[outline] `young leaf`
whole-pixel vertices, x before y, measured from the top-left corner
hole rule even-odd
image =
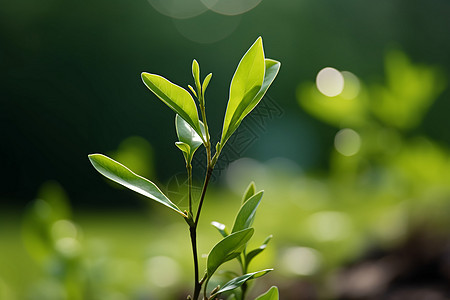
[[[228,236],[227,229],[226,231],[226,226],[224,224],[217,222],[213,221],[211,224],[218,230],[223,237],[224,237]]]
[[[187,164],[191,163],[193,156],[195,152],[202,143],[202,139],[200,137],[190,125],[182,118],[177,114],[175,118],[175,124],[177,135],[179,139],[179,142],[176,142],[177,147],[182,151],[185,158]],[[204,139],[206,139],[205,135],[205,131],[203,123],[199,120],[201,130],[203,134]]]
[[[274,269],[268,269],[264,270],[251,273],[246,274],[235,278],[231,280],[226,283],[217,291],[213,294],[210,296],[212,297],[221,293],[223,293],[237,288],[244,284],[246,281],[257,278],[263,276],[273,270]]]
[[[256,188],[255,183],[252,181],[249,185],[244,193],[242,201],[242,203],[245,203],[249,198],[255,194]]]
[[[177,114],[175,118],[175,123],[177,135],[179,139],[179,141],[184,143],[190,146],[190,149],[193,153],[202,143],[202,139],[192,127],[181,117]],[[203,137],[205,138],[204,128],[203,124],[200,120],[199,122]]]
[[[151,91],[167,105],[176,113],[178,114],[202,137],[197,108],[194,100],[187,90],[173,83],[161,76],[143,72],[141,76],[144,83]]]
[[[181,142],[175,142],[175,145],[182,151],[184,158],[185,156],[186,163],[190,162],[191,161],[190,152],[191,154],[190,146],[188,144]]]
[[[196,86],[198,91],[200,92],[201,91],[200,78],[200,70],[198,62],[194,59],[192,65],[192,73],[194,80]]]
[[[196,97],[198,97],[196,92],[194,88],[190,85],[188,85],[188,87],[194,95]]]
[[[265,59],[265,68],[264,79],[260,89],[252,99],[243,99],[239,104],[230,120],[227,128],[224,121],[224,126],[220,143],[220,147],[223,147],[228,139],[239,126],[246,115],[247,115],[253,110],[263,97],[277,75],[281,65],[279,62],[271,59]],[[228,113],[228,107],[227,109],[227,115]]]
[[[232,229],[232,233],[245,229],[249,228],[253,223],[256,214],[256,210],[261,200],[263,195],[263,191],[260,191],[245,202],[241,207],[237,215]]]
[[[126,167],[110,158],[101,154],[89,154],[89,160],[97,171],[107,178],[128,188],[136,192],[160,203],[174,210],[179,213],[184,217],[187,217],[181,210],[164,195],[156,185],[147,179],[140,176],[134,173]]]
[[[236,129],[236,124],[247,106],[257,94],[263,83],[265,68],[264,55],[262,42],[262,38],[260,36],[244,55],[237,68],[233,77],[230,87],[230,94],[224,121],[221,142],[221,144],[224,144]]]
[[[260,247],[257,248],[252,250],[246,254],[245,260],[247,265],[248,266],[251,260],[263,251],[264,251],[267,246],[267,245],[272,238],[273,236],[271,235],[265,239]]]
[[[279,300],[279,297],[278,288],[274,286],[272,286],[265,294],[261,295],[254,300]]]
[[[207,260],[207,275],[209,279],[220,265],[240,255],[249,239],[251,238],[254,232],[254,228],[249,228],[229,235],[217,243],[213,248],[208,255]]]
[[[212,73],[209,73],[205,78],[202,85],[202,95],[204,96],[206,89],[207,88],[212,77]]]

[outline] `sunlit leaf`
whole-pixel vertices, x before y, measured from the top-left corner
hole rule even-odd
[[[222,148],[229,138],[239,126],[246,115],[247,115],[253,110],[263,97],[278,73],[281,64],[277,61],[270,59],[265,59],[263,50],[262,39],[258,38],[257,40],[247,52],[242,59],[233,77],[230,88],[230,96],[224,121],[220,145]]]
[[[205,78],[202,85],[202,93],[204,96],[207,87],[208,87],[210,81],[212,77],[212,73],[209,73]]]
[[[256,210],[261,200],[263,195],[263,191],[261,191],[249,198],[241,207],[237,215],[232,229],[232,233],[251,227],[253,223],[256,214]]]
[[[262,39],[260,36],[244,55],[237,68],[233,77],[230,87],[230,95],[225,116],[223,127],[221,143],[224,144],[225,142],[235,130],[236,124],[241,117],[244,111],[251,102],[261,88],[263,83],[265,68],[264,56]]]
[[[245,283],[246,281],[260,277],[268,273],[274,269],[267,269],[265,270],[259,271],[251,273],[246,274],[235,278],[229,281],[222,286],[218,291],[211,295],[212,296],[229,291],[230,291],[239,287]]]
[[[194,59],[192,65],[192,73],[194,80],[196,86],[198,91],[202,90],[201,89],[200,80],[200,70],[198,62]]]
[[[240,255],[249,239],[251,238],[254,232],[254,228],[249,228],[229,235],[217,243],[213,248],[208,255],[207,260],[207,273],[209,279],[220,265]]]
[[[176,211],[185,217],[185,214],[163,194],[157,186],[149,180],[134,173],[126,167],[106,156],[101,154],[89,154],[89,160],[97,171],[107,178],[128,188],[136,192],[160,203]]]
[[[278,288],[274,286],[273,286],[264,294],[263,294],[255,299],[256,300],[279,300],[279,295]]]
[[[255,257],[259,254],[266,249],[267,245],[272,238],[273,236],[271,235],[265,239],[260,247],[257,248],[252,250],[246,254],[246,257],[245,260],[248,267],[249,264],[253,259]]]
[[[256,187],[254,182],[252,181],[249,185],[244,193],[242,200],[242,203],[245,203],[250,197],[254,195],[256,191]]]
[[[199,121],[198,112],[194,100],[187,90],[173,83],[161,76],[143,72],[141,76],[144,83],[151,91],[167,105],[176,113],[180,115],[200,136],[202,135]]]
[[[188,144],[181,142],[175,142],[175,145],[182,151],[183,155],[185,158],[186,162],[190,162],[190,146]]]
[[[188,87],[194,95],[196,97],[198,97],[196,92],[194,88],[190,85],[188,85]]]
[[[186,162],[190,164],[193,156],[195,152],[202,143],[202,139],[192,127],[182,118],[177,114],[175,118],[175,123],[177,135],[179,139],[177,146],[182,150],[185,155]],[[201,130],[205,138],[205,131],[203,123],[199,120]],[[180,148],[179,143],[187,145]]]
[[[218,230],[223,237],[224,237],[228,236],[227,229],[226,231],[226,226],[224,224],[217,222],[213,221],[211,224]]]
[[[202,143],[202,139],[192,127],[182,118],[177,114],[175,119],[175,123],[177,135],[179,139],[179,141],[189,145],[190,149],[190,150],[194,152]],[[203,124],[199,121],[200,125],[200,127],[202,130],[203,136],[205,136],[204,132],[204,128]]]

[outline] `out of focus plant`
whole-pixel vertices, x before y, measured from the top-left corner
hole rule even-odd
[[[439,68],[412,63],[401,51],[390,51],[385,58],[385,81],[376,83],[365,83],[349,72],[329,68],[323,69],[327,76],[318,76],[317,81],[304,83],[299,86],[297,96],[300,105],[313,116],[337,128],[333,148],[330,154],[329,174],[321,176],[307,176],[302,179],[294,202],[298,204],[301,220],[297,226],[308,229],[301,232],[302,244],[317,250],[316,255],[321,267],[316,267],[315,274],[321,270],[325,275],[348,261],[353,260],[372,247],[387,249],[397,246],[418,230],[427,230],[436,235],[448,236],[449,220],[446,214],[450,208],[448,200],[450,196],[450,151],[423,134],[418,128],[427,113],[428,109],[445,87],[445,78]],[[346,282],[340,282],[337,291],[345,290]],[[378,287],[378,291],[384,288],[388,281],[387,277]],[[352,280],[352,284],[355,291],[359,288],[358,282]],[[328,94],[327,85],[333,91]]]
[[[86,298],[86,287],[87,279],[82,269],[82,262],[81,233],[79,228],[75,223],[71,221],[71,213],[66,194],[60,186],[54,182],[48,182],[42,186],[37,198],[34,202],[30,204],[24,219],[22,231],[22,236],[26,247],[29,253],[45,272],[45,279],[35,286],[28,297],[31,299],[56,299],[81,300]]]
[[[254,184],[250,185],[243,198],[243,202],[230,233],[222,224],[214,223],[224,237],[212,249],[208,255],[204,274],[200,275],[197,247],[197,229],[208,185],[221,152],[227,141],[240,125],[242,121],[259,103],[275,78],[280,68],[280,63],[274,60],[265,58],[263,48],[262,39],[258,38],[241,60],[231,82],[229,99],[224,120],[221,138],[213,151],[206,116],[206,108],[205,93],[212,76],[208,74],[201,84],[199,64],[194,60],[192,66],[192,73],[194,80],[194,87],[188,86],[192,94],[198,101],[201,116],[200,120],[196,103],[188,91],[158,75],[142,72],[142,79],[145,85],[161,100],[175,112],[175,123],[176,131],[179,141],[174,144],[181,150],[185,160],[188,177],[188,210],[183,211],[176,205],[151,181],[132,172],[129,168],[102,154],[90,154],[89,158],[94,168],[107,178],[166,206],[181,216],[189,226],[194,266],[194,287],[192,295],[187,298],[198,300],[203,289],[203,299],[216,299],[223,294],[228,294],[229,299],[245,299],[247,287],[247,281],[264,275],[273,269],[268,269],[249,273],[248,267],[251,260],[264,250],[270,238],[265,241],[261,247],[247,252],[246,246],[254,232],[252,226],[263,192],[256,193]],[[192,195],[192,160],[196,151],[202,144],[206,151],[206,170],[201,195],[196,207]],[[242,275],[237,274],[229,281],[208,291],[208,283],[222,264],[236,258],[242,267]],[[257,299],[278,299],[276,288],[272,288],[267,294],[261,296]],[[235,292],[240,287],[241,292]]]

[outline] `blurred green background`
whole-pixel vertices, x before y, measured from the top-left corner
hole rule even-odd
[[[214,220],[231,225],[245,188],[252,179],[265,194],[256,222],[255,246],[271,233],[275,237],[253,268],[276,268],[253,287],[256,293],[276,283],[281,289],[281,299],[411,299],[448,299],[450,276],[450,133],[448,80],[450,72],[450,2],[446,0],[381,1],[273,0],[218,1],[204,0],[93,1],[89,2],[9,0],[0,2],[0,146],[1,167],[0,218],[0,299],[179,299],[190,291],[191,265],[187,229],[183,222],[160,207],[103,180],[88,163],[87,154],[97,152],[108,154],[155,181],[182,209],[187,206],[184,200],[184,160],[175,146],[174,114],[149,92],[139,79],[142,71],[159,74],[184,87],[191,83],[191,59],[198,59],[203,75],[214,73],[206,98],[211,132],[219,135],[228,97],[229,82],[241,57],[258,36],[263,36],[266,56],[283,62],[280,74],[258,108],[249,116],[227,146],[207,198],[200,243],[200,253],[206,253],[220,238],[209,223]],[[202,156],[199,152],[195,178],[200,181]]]

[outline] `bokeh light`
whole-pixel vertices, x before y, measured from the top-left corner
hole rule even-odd
[[[318,270],[320,266],[320,254],[314,249],[307,247],[291,247],[284,250],[281,259],[281,265],[285,272],[297,275],[302,275],[306,276],[315,274]]]
[[[343,75],[339,71],[334,68],[330,67],[326,67],[318,72],[316,79],[316,85],[319,91],[326,96],[330,97],[334,97],[338,95],[343,91],[344,85],[344,79]]]
[[[340,240],[346,237],[349,233],[351,226],[350,220],[348,216],[344,213],[340,212],[328,211],[323,211],[314,214],[309,217],[308,222],[309,227],[314,236],[314,238],[320,241],[329,241]]]
[[[237,28],[241,21],[241,16],[226,16],[210,11],[208,11],[194,18],[186,19],[173,19],[173,22],[178,32],[186,38],[194,42],[207,44],[219,41],[231,35]]]
[[[146,268],[147,276],[151,283],[159,287],[164,288],[175,285],[180,279],[181,270],[177,262],[173,259],[167,256],[156,256],[151,258],[147,261]]]
[[[342,97],[349,100],[353,99],[357,97],[360,91],[360,82],[357,76],[352,73],[348,71],[342,71],[341,73],[344,79],[344,86],[342,91],[340,95]]]
[[[359,134],[355,131],[348,128],[346,128],[341,130],[336,134],[334,144],[337,151],[341,154],[345,156],[352,156],[356,154],[360,150],[361,144],[361,139]]]
[[[251,10],[260,4],[262,0],[201,0],[202,3],[212,11],[220,14],[227,15],[239,15]]]
[[[160,13],[169,17],[177,19],[183,19],[192,18],[197,16],[203,13],[209,9],[199,0],[148,0],[152,7]]]

